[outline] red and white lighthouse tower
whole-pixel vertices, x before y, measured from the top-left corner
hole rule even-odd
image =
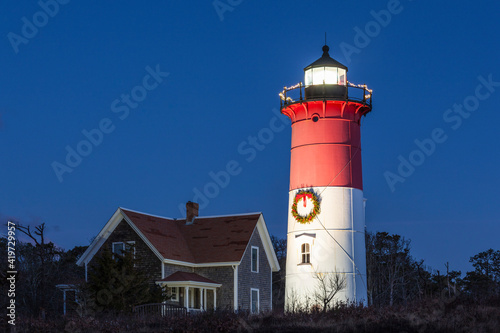
[[[329,48],[325,44],[322,57],[305,68],[305,82],[286,89],[281,93],[281,112],[291,119],[292,132],[286,272],[286,307],[311,306],[318,303],[315,294],[326,288],[320,286],[319,276],[328,283],[335,276],[345,279],[346,287],[335,295],[335,300],[363,302],[367,301],[366,273],[365,222],[361,159],[360,118],[371,111],[371,91],[364,86],[354,85],[347,81],[347,67],[329,56]]]

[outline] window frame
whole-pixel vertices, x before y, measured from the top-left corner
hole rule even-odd
[[[129,246],[133,248],[133,259],[136,259],[136,250],[135,243],[137,242],[133,241],[128,241],[123,243],[125,243],[125,250],[127,250],[127,246]]]
[[[256,246],[252,246],[251,249],[251,272],[255,273],[259,273],[259,247]],[[253,253],[254,255],[254,248],[256,251],[256,269],[255,271],[253,266],[254,261],[254,258]]]
[[[125,250],[125,242],[112,242],[112,247],[111,251],[113,256],[114,259],[115,257],[115,255],[122,255],[122,254]],[[120,253],[116,252],[115,251],[115,245],[118,245],[116,244],[121,244],[122,246],[121,252]]]
[[[175,295],[175,298],[173,297],[170,298],[169,301],[179,301],[179,287],[168,287],[169,289],[170,296]],[[175,291],[175,292],[172,291],[176,290]]]
[[[253,314],[258,314],[260,311],[260,290],[257,288],[250,288],[250,313]],[[253,311],[253,300],[254,302],[253,296],[253,292],[256,291],[257,293],[256,312]]]
[[[301,244],[300,253],[300,264],[311,264],[311,244],[307,242],[305,242]],[[307,258],[307,261],[304,260]]]
[[[115,254],[122,255],[127,249],[127,247],[132,247],[133,249],[133,259],[136,259],[136,252],[135,241],[121,241],[119,242],[112,242],[112,247],[111,251],[113,256],[113,258],[115,258]],[[116,244],[121,244],[122,246],[121,252],[119,253],[115,252],[114,249]]]

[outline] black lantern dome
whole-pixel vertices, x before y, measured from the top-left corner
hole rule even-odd
[[[304,68],[305,76],[305,99],[330,98],[347,98],[347,79],[346,75],[348,68],[344,65],[329,56],[329,47],[325,44],[322,49],[323,51],[323,56],[308,66]]]

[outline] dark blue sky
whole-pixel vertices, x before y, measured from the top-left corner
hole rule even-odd
[[[262,211],[271,233],[281,237],[286,235],[291,131],[286,117],[277,115],[281,88],[303,81],[303,68],[320,57],[326,31],[332,56],[349,67],[348,80],[374,88],[374,109],[362,122],[364,192],[367,199],[367,230],[397,233],[411,239],[413,254],[441,272],[448,260],[452,269],[469,270],[468,257],[491,247],[499,250],[498,177],[499,154],[497,146],[500,94],[500,60],[498,2],[362,1],[296,1],[266,2],[230,0],[213,1],[85,2],[61,0],[57,9],[51,0],[44,7],[35,1],[1,2],[0,82],[0,217],[3,222],[9,218],[28,224],[47,223],[49,238],[64,249],[87,244],[119,206],[163,216],[182,217],[179,206],[194,198],[196,191],[209,192],[200,214],[213,215]],[[229,168],[233,175],[213,187],[211,176]],[[401,159],[414,161],[415,167],[399,167]],[[87,155],[67,159],[68,149]],[[420,154],[415,140],[427,144]],[[90,135],[95,144],[84,143]]]

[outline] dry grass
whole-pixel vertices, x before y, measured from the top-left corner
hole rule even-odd
[[[46,320],[19,318],[17,325],[17,332],[67,332],[71,333],[104,332],[247,332],[381,332],[419,332],[500,332],[500,299],[480,303],[465,299],[460,300],[432,300],[416,303],[406,307],[383,308],[347,306],[340,306],[326,313],[296,313],[292,314],[272,313],[250,316],[245,313],[235,314],[231,312],[223,312],[207,313],[179,318],[139,318],[125,315],[112,317],[89,318],[71,317]]]

